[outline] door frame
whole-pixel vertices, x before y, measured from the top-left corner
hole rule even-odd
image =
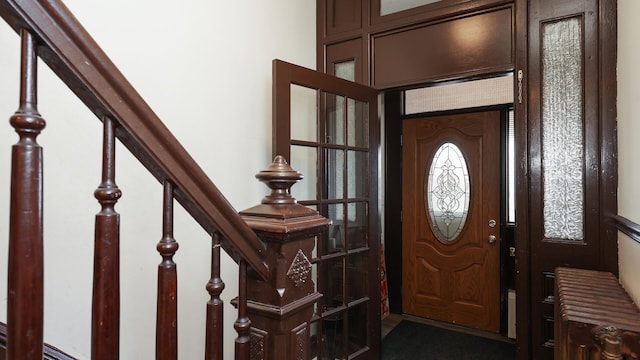
[[[517,263],[516,282],[518,297],[516,309],[517,323],[517,359],[528,359],[532,352],[531,332],[538,331],[539,321],[533,322],[530,314],[532,306],[531,287],[540,285],[531,283],[531,266],[537,260],[531,257],[531,227],[539,209],[530,208],[529,175],[531,171],[540,171],[540,163],[530,162],[529,116],[528,109],[531,90],[528,79],[529,69],[529,38],[528,29],[530,0],[480,0],[471,2],[463,0],[446,0],[445,8],[432,4],[381,17],[375,15],[372,0],[335,2],[324,0],[317,0],[317,69],[329,72],[336,57],[355,59],[364,84],[376,84],[372,79],[376,53],[372,51],[374,35],[381,35],[439,21],[445,21],[505,6],[512,6],[511,40],[512,44],[511,61],[498,71],[512,70],[517,74],[521,71],[524,75],[521,81],[514,84],[516,130],[516,174],[517,226],[514,230],[517,241],[516,259]],[[596,0],[598,4],[599,19],[598,44],[598,89],[599,125],[598,148],[599,158],[598,189],[600,201],[600,236],[605,240],[602,245],[601,260],[603,269],[617,274],[617,231],[613,225],[613,217],[617,212],[617,171],[616,101],[617,23],[617,0]],[[492,69],[470,68],[461,73],[447,73],[434,79],[416,78],[397,83],[393,87],[408,86],[444,78],[452,79],[492,73]],[[396,241],[401,216],[386,212],[384,233],[386,243]],[[400,105],[400,99],[392,92],[385,94],[384,109],[386,122],[394,121],[394,114],[389,110]],[[400,141],[400,135],[395,137],[386,136],[385,145],[391,148],[384,153],[393,159],[393,153]],[[391,174],[398,169],[399,164],[383,163],[383,176]],[[381,183],[384,191],[394,190],[399,185],[391,179]],[[392,270],[395,257],[392,250],[386,252],[388,270]],[[386,195],[384,206],[392,206],[398,200]],[[387,273],[389,283],[402,281],[391,272]],[[336,13],[353,15],[336,19]],[[348,42],[353,45],[350,51],[345,51]],[[393,90],[379,85],[380,91]],[[391,312],[398,311],[392,304]],[[341,55],[336,55],[338,47]]]
[[[506,226],[505,215],[504,179],[506,170],[504,158],[506,143],[506,125],[508,110],[513,108],[513,104],[505,104],[465,109],[414,114],[405,116],[401,115],[402,103],[402,90],[394,90],[384,93],[384,122],[385,150],[384,171],[385,175],[384,238],[384,248],[387,264],[402,264],[402,125],[403,120],[408,119],[475,112],[492,111],[497,110],[501,112],[500,124],[501,158],[500,174],[501,180],[501,222],[500,235],[503,240],[500,245],[500,333],[506,336],[507,326],[507,318],[508,286],[515,282],[515,258],[510,258],[508,248],[516,245],[513,236],[515,226]],[[392,313],[403,313],[402,304],[402,266],[387,266],[386,272],[388,284],[390,307]],[[509,273],[514,277],[509,279]]]

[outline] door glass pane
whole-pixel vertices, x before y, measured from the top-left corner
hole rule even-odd
[[[328,199],[344,199],[344,151],[340,149],[326,149],[326,157],[325,161],[326,165],[327,181],[326,179],[327,191],[324,198]]]
[[[311,347],[310,351],[311,355],[311,359],[319,359],[319,350],[322,343],[322,336],[320,330],[319,322],[315,321],[310,324],[310,345]]]
[[[344,225],[344,204],[329,204],[327,217],[331,219],[332,223],[329,228],[325,254],[330,254],[344,250],[344,242],[346,229]]]
[[[348,249],[354,249],[368,246],[368,225],[367,208],[365,202],[359,202],[357,203],[349,203],[347,211],[348,218],[347,235]]]
[[[361,252],[357,253],[349,254],[348,267],[348,288],[347,290],[349,302],[358,300],[368,296],[367,292],[368,286],[367,276],[368,262],[368,256],[369,252]]]
[[[364,148],[368,147],[368,133],[369,135],[368,120],[369,116],[368,111],[368,106],[366,102],[359,101],[351,99],[348,99],[347,104],[348,107],[347,112],[347,122],[348,146],[360,147]]]
[[[347,61],[334,64],[334,73],[336,77],[355,82],[355,71],[356,69],[354,60]]]
[[[318,252],[318,246],[320,238],[317,235],[314,242],[314,246],[311,253],[312,258],[311,261],[316,261],[319,255]],[[317,274],[317,272],[313,271],[312,272],[312,279],[315,279]]]
[[[380,15],[382,16],[401,11],[406,10],[420,6],[437,2],[442,0],[380,0]]]
[[[582,41],[582,24],[580,16],[544,24],[542,30],[542,118],[543,200],[544,236],[547,238],[577,240],[583,239],[584,218],[583,125]]]
[[[314,147],[300,146],[292,145],[290,151],[291,155],[290,164],[293,168],[301,173],[304,177],[303,179],[294,185],[291,189],[291,195],[299,201],[316,199],[317,169],[317,149]]]
[[[362,303],[348,309],[348,350],[349,354],[353,354],[358,351],[367,346],[367,338],[368,322],[367,309],[368,303]]]
[[[358,151],[348,151],[348,156],[347,163],[348,165],[347,176],[348,198],[363,198],[367,196],[369,168],[368,170],[368,152]]]
[[[300,86],[292,84],[290,87],[290,102],[291,120],[290,124],[291,130],[291,139],[304,141],[317,142],[317,125],[316,121],[317,103],[317,93],[315,89]]]
[[[470,183],[467,162],[459,148],[455,144],[445,143],[436,151],[426,177],[426,206],[428,210],[428,217],[431,228],[438,239],[444,242],[450,242],[456,239],[464,227],[469,209],[470,195]]]
[[[324,287],[322,292],[324,296],[324,303],[323,312],[331,311],[332,309],[340,307],[344,305],[343,286],[344,278],[343,274],[344,268],[344,257],[340,255],[340,257],[324,260],[321,266],[324,272],[323,275],[323,283]]]
[[[344,97],[324,92],[322,93],[325,112],[325,119],[326,117],[325,126],[326,128],[324,136],[324,142],[328,144],[333,144],[344,145],[345,141],[344,131],[345,133],[344,122],[345,115],[344,110]]]
[[[322,358],[323,360],[346,359],[343,355],[344,331],[344,311],[328,316],[323,319],[323,333]]]

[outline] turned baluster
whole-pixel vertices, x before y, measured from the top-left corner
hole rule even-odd
[[[164,185],[163,214],[163,236],[157,246],[158,251],[162,257],[162,261],[158,267],[157,319],[156,332],[156,359],[177,359],[178,338],[177,329],[177,268],[173,258],[179,246],[173,236],[173,184],[165,180]]]
[[[247,264],[245,260],[240,260],[239,265],[239,280],[238,289],[239,293],[237,303],[238,301],[238,316],[234,324],[234,327],[238,335],[235,341],[235,360],[250,360],[250,334],[251,322],[248,317],[247,312]]]
[[[34,36],[26,30],[22,30],[20,99],[19,108],[9,120],[19,136],[19,140],[12,149],[10,216],[8,263],[7,333],[8,338],[7,351],[7,359],[42,359],[43,355],[43,198],[43,172],[42,168],[43,152],[36,139],[45,126],[45,121],[37,111],[37,45]]]
[[[93,194],[101,205],[101,209],[95,218],[94,277],[92,307],[92,359],[119,359],[119,326],[120,304],[119,261],[119,230],[120,217],[114,208],[116,203],[122,194],[115,182],[115,140],[116,122],[108,117],[104,117],[102,171],[102,182]]]
[[[224,283],[220,277],[220,233],[214,232],[212,239],[211,274],[211,278],[205,287],[210,295],[210,299],[207,303],[207,308],[205,356],[205,360],[222,360],[223,356],[223,302],[220,296],[225,287]]]

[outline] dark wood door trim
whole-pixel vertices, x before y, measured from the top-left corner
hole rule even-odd
[[[515,0],[514,48],[515,56],[515,74],[514,90],[515,98],[514,105],[515,127],[516,157],[516,216],[517,222],[515,230],[516,262],[516,291],[517,295],[516,308],[516,355],[517,359],[528,359],[530,355],[531,338],[530,323],[530,256],[529,227],[529,184],[528,171],[529,167],[528,146],[528,116],[527,112],[528,98],[528,83],[524,77],[528,72],[528,0]]]
[[[528,2],[527,70],[524,77],[527,82],[522,88],[527,90],[527,118],[525,137],[520,137],[521,144],[526,140],[526,148],[519,147],[528,161],[526,168],[519,170],[528,192],[519,195],[527,201],[528,211],[526,219],[518,216],[519,220],[527,220],[526,230],[518,231],[518,236],[527,247],[528,254],[519,254],[519,258],[529,262],[526,268],[528,272],[522,282],[528,282],[527,309],[519,306],[518,316],[528,316],[524,322],[529,326],[517,328],[520,334],[524,332],[530,336],[528,355],[538,359],[552,356],[553,337],[554,269],[559,266],[575,267],[617,273],[617,232],[607,218],[617,212],[617,154],[615,122],[616,50],[614,44],[616,37],[616,0],[540,0]],[[542,30],[545,25],[570,18],[578,18],[582,23],[583,119],[584,238],[579,243],[557,239],[546,239],[544,226],[543,209],[544,184],[542,142],[543,119],[542,106],[543,81],[542,50]]]
[[[384,94],[385,144],[385,161],[384,165],[385,173],[385,204],[384,208],[385,234],[385,254],[387,265],[387,276],[390,312],[398,314],[402,313],[402,195],[402,144],[401,140],[402,132],[402,97],[400,91],[389,91]]]
[[[328,35],[318,31],[318,52],[319,64],[323,62],[325,45],[360,36],[365,40],[369,35],[402,27],[406,27],[468,13],[513,4],[513,68],[517,78],[518,71],[523,71],[524,77],[520,87],[517,80],[514,85],[515,100],[517,171],[517,210],[518,222],[515,229],[516,245],[516,286],[518,294],[517,309],[517,359],[528,359],[531,352],[531,280],[530,215],[530,171],[535,164],[530,163],[528,150],[530,146],[528,133],[529,121],[527,110],[529,100],[528,75],[528,44],[530,40],[528,32],[528,5],[535,0],[486,0],[469,2],[469,6],[480,6],[471,9],[458,6],[456,15],[448,11],[454,8],[443,8],[436,6],[419,8],[374,20],[375,0],[353,0],[363,2],[363,9],[369,8],[371,12],[363,15],[370,18],[369,22],[363,22],[362,29]],[[596,55],[599,62],[597,71],[599,78],[597,85],[599,93],[597,100],[600,117],[598,141],[599,147],[597,158],[599,167],[598,180],[598,197],[600,205],[599,229],[603,240],[599,253],[603,269],[617,273],[617,248],[615,244],[617,233],[611,224],[606,223],[607,219],[617,213],[616,79],[615,74],[616,60],[617,0],[591,0],[596,2],[599,14],[598,50]],[[393,144],[391,134],[399,133],[396,128],[401,122],[398,111],[395,116],[392,108],[402,106],[398,92],[391,91],[385,94],[385,127],[387,151],[386,175],[385,230],[387,264],[393,264],[397,254],[388,246],[402,234],[393,223],[399,223],[399,215],[391,213],[389,209],[394,199],[388,189],[397,187],[392,179],[393,173],[401,170],[401,163],[393,161]],[[398,301],[400,293],[389,287],[391,312],[399,312]],[[337,0],[318,0],[318,14],[325,10],[327,2]],[[394,281],[393,268],[389,267],[387,273],[390,286]],[[318,29],[323,29],[327,14],[323,14],[322,22],[318,24]],[[369,49],[364,40],[363,48]],[[368,66],[369,59],[363,65]]]
[[[600,220],[601,237],[605,240],[600,251],[602,259],[603,271],[613,272],[618,277],[618,265],[617,232],[607,219],[617,214],[618,210],[617,204],[618,170],[617,156],[618,152],[617,143],[617,83],[616,72],[617,64],[617,0],[600,0],[598,5],[601,15],[599,25],[599,52],[600,56],[599,65],[599,107],[601,119],[600,126],[600,164],[601,168],[600,175],[600,201],[602,209]]]

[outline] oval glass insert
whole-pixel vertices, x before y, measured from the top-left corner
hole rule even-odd
[[[456,239],[464,227],[469,209],[470,195],[470,183],[467,162],[459,147],[452,143],[444,143],[435,153],[427,173],[425,187],[426,206],[430,225],[434,233],[440,241],[450,242]]]

